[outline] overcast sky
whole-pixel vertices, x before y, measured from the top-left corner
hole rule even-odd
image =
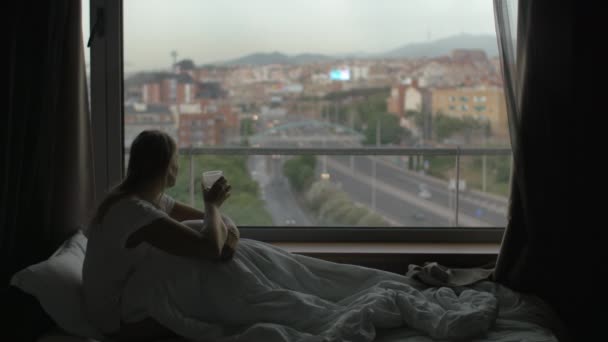
[[[125,71],[168,68],[172,61],[170,53],[175,49],[178,53],[178,59],[191,58],[197,64],[233,59],[250,53],[279,51],[291,55],[301,53],[336,54],[354,52],[381,52],[393,49],[409,43],[429,41],[461,33],[495,35],[494,18],[492,0],[227,0],[124,0],[124,31]],[[83,26],[88,27],[88,0],[83,0]],[[83,37],[88,40],[88,28]]]

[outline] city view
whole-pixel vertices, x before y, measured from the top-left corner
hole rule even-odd
[[[361,23],[370,23],[376,38],[371,38],[362,24],[354,38],[344,33],[339,37],[347,46],[343,52],[332,51],[322,34],[312,32],[300,49],[293,48],[302,30],[294,20],[294,29],[287,23],[294,10],[270,0],[257,3],[276,6],[268,20],[281,16],[282,33],[269,43],[262,29],[257,33],[261,44],[248,41],[243,51],[221,56],[194,51],[198,40],[177,39],[173,42],[136,39],[145,21],[162,21],[143,9],[144,3],[125,3],[124,145],[127,149],[137,134],[146,129],[159,129],[173,136],[180,150],[180,171],[177,185],[168,193],[179,201],[202,207],[201,172],[220,169],[232,185],[232,195],[222,209],[239,224],[255,226],[416,227],[499,227],[505,225],[510,184],[511,160],[507,115],[495,33],[481,31],[456,32],[433,39],[434,27],[425,27],[423,37],[401,42],[388,25],[384,32],[380,24],[387,18],[371,10]],[[369,155],[296,155],[277,154],[265,155],[206,155],[196,149],[203,147],[369,149]],[[264,19],[251,10],[252,26],[231,25],[230,40],[241,35],[249,40],[257,27],[272,27],[273,22],[257,22]],[[374,148],[422,149],[427,152],[388,155],[374,152]],[[145,52],[161,45],[166,46],[161,55],[156,53],[145,63]],[[319,5],[318,18],[313,15],[307,20],[323,25],[323,5]],[[489,8],[488,27],[493,28],[492,1],[481,3]],[[198,34],[213,35],[201,22]],[[386,2],[396,11],[400,9],[397,2]],[[380,43],[384,36],[391,37],[383,48]],[[230,20],[244,20],[242,12]],[[362,2],[353,1],[354,7],[361,6]],[[449,153],[432,153],[438,149]],[[218,38],[218,51],[223,48]]]

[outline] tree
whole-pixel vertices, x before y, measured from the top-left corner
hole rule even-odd
[[[457,133],[463,135],[467,141],[470,141],[471,137],[474,132],[481,132],[487,136],[490,131],[489,123],[481,121],[472,117],[466,116],[463,118],[457,118],[444,115],[441,113],[437,113],[435,120],[435,131],[437,135],[437,139],[441,141],[452,136]]]
[[[343,219],[342,219],[345,224],[350,225],[355,225],[365,216],[366,216],[369,211],[369,210],[363,207],[355,206],[354,206],[344,215]]]
[[[358,225],[365,226],[388,226],[388,222],[381,216],[377,214],[372,212],[369,212],[359,220]]]
[[[380,144],[399,144],[402,140],[407,139],[413,134],[407,129],[400,126],[399,118],[391,114],[385,113],[376,113],[375,115],[370,117],[366,127],[365,134],[366,139],[365,144],[373,145],[376,144],[377,125],[380,124]]]
[[[306,199],[308,207],[315,212],[319,210],[322,204],[326,202],[331,195],[336,191],[338,191],[331,183],[323,181],[318,181],[313,183],[306,195]]]
[[[311,185],[314,179],[314,171],[316,164],[316,158],[313,156],[309,156],[301,156],[295,157],[285,162],[283,166],[283,171],[289,180],[292,186],[299,192],[303,191]]]
[[[247,137],[254,134],[254,129],[253,120],[249,118],[246,118],[241,120],[240,125],[241,123],[241,137]]]
[[[352,205],[350,200],[346,194],[340,191],[335,193],[329,200],[321,205],[318,216],[320,220],[325,221],[336,221],[331,219],[336,219],[335,213],[339,208]]]
[[[330,219],[332,224],[333,223],[344,225],[349,225],[345,221],[346,216],[356,207],[350,200],[348,203],[337,208],[332,212],[331,211],[328,215],[328,219]]]

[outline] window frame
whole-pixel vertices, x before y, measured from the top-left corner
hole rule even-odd
[[[90,54],[91,121],[93,134],[95,186],[96,200],[100,200],[110,188],[121,181],[124,175],[124,126],[123,71],[123,50],[122,1],[90,0],[90,32],[98,20],[100,27],[91,41]],[[112,70],[119,72],[110,72]],[[101,13],[102,17],[98,18]]]
[[[123,44],[123,1],[90,0],[90,31],[98,19],[97,14],[103,11],[102,34],[96,34],[90,45],[91,67],[91,112],[94,149],[96,201],[99,201],[110,188],[122,180],[125,168],[124,128],[123,59],[124,55]],[[386,242],[453,243],[469,244],[474,243],[501,243],[505,227],[482,227],[478,228],[458,227],[333,227],[317,226],[313,227],[281,226],[266,227],[242,226],[242,236],[270,242]]]

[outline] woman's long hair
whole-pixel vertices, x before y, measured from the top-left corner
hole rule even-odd
[[[169,135],[164,132],[157,130],[147,130],[141,132],[132,142],[126,177],[121,183],[112,189],[98,207],[92,221],[94,223],[101,223],[105,215],[109,209],[114,203],[123,198],[131,195],[155,182],[165,182],[173,155],[176,153],[176,143]]]

